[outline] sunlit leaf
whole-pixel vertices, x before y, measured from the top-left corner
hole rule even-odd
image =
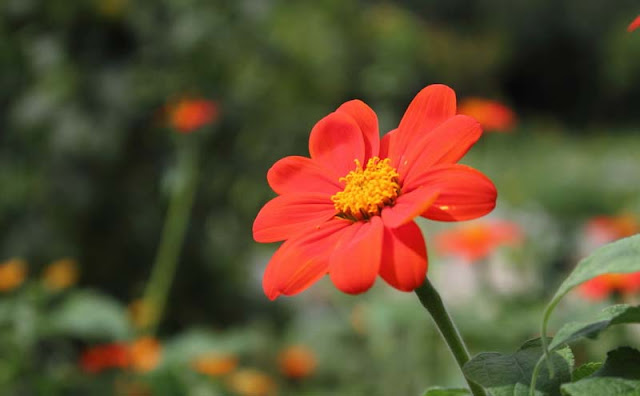
[[[423,396],[466,396],[471,395],[470,390],[463,388],[448,388],[434,387],[429,389],[425,392]]]
[[[508,355],[499,353],[482,353],[476,356],[464,366],[464,373],[470,379],[486,388],[495,396],[501,396],[528,395],[533,369],[543,353],[541,339],[535,339],[527,342],[517,351],[513,354]],[[560,395],[560,385],[571,380],[571,374],[573,367],[573,356],[569,347],[557,349],[552,354],[551,361],[557,374],[551,378],[547,370],[543,368],[536,385],[536,394],[554,396]]]
[[[572,379],[574,382],[590,376],[601,367],[602,367],[603,363],[601,362],[588,362],[575,369],[572,375]]]
[[[608,377],[597,377],[593,378],[588,378],[577,382],[562,385],[562,394],[566,396],[636,396],[640,395],[640,381]]]

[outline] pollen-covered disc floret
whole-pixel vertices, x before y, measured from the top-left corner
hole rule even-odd
[[[382,160],[378,157],[371,157],[364,168],[359,160],[355,159],[356,169],[350,172],[346,176],[339,179],[340,183],[345,183],[344,190],[335,194],[331,198],[337,211],[337,216],[353,220],[365,220],[380,214],[383,207],[393,205],[400,192],[399,175],[391,165],[389,159]]]

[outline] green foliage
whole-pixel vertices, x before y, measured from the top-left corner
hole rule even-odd
[[[601,378],[589,378],[573,383],[562,385],[562,394],[566,396],[636,396],[640,395],[640,381],[635,381],[618,378],[599,377]]]
[[[588,362],[575,369],[572,375],[572,380],[575,382],[590,376],[604,364],[600,362]]]
[[[482,353],[477,355],[464,366],[465,375],[470,379],[486,388],[495,396],[520,395],[524,396],[528,394],[533,371],[536,364],[543,354],[541,339],[535,339],[525,342],[516,353],[507,355],[499,353]],[[551,361],[556,372],[552,378],[547,371],[543,370],[536,385],[536,390],[543,394],[553,396],[560,394],[560,385],[571,380],[571,374],[574,362],[571,350],[567,347],[554,351],[551,356]]]
[[[112,298],[89,290],[80,290],[69,294],[59,307],[52,312],[49,317],[49,330],[55,334],[62,334],[77,337],[88,340],[121,340],[132,336],[133,332],[128,319],[126,310]]]
[[[635,380],[640,380],[640,351],[629,347],[621,347],[609,352],[608,352],[606,361],[604,363],[599,369],[592,374],[592,377],[616,377]]]
[[[614,325],[629,323],[640,323],[640,306],[616,305],[604,309],[601,313],[594,321],[586,323],[582,322],[571,322],[566,324],[558,330],[549,346],[550,349],[554,349],[564,344],[575,341],[583,337],[596,338],[599,333]]]
[[[448,388],[434,387],[429,389],[425,392],[423,396],[465,396],[472,395],[468,389],[460,388]]]

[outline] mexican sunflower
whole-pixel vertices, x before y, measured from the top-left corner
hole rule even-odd
[[[520,228],[517,224],[506,221],[493,221],[470,224],[450,230],[445,231],[437,235],[435,240],[437,248],[442,254],[457,256],[470,263],[486,258],[498,248],[504,245],[514,245],[520,243],[523,238]]]
[[[639,15],[630,23],[627,29],[628,32],[631,32],[639,28],[640,26],[640,15]]]
[[[510,108],[499,102],[481,98],[476,98],[472,97],[461,101],[458,112],[472,117],[476,119],[486,131],[505,132],[512,130],[516,122],[516,117],[514,112]]]
[[[263,287],[268,299],[299,293],[328,273],[338,290],[351,294],[363,293],[372,286],[378,274],[390,285],[402,291],[412,291],[424,282],[427,269],[427,252],[422,234],[414,219],[419,216],[442,221],[457,221],[477,218],[491,211],[495,207],[496,190],[492,182],[480,172],[457,162],[480,137],[482,132],[480,124],[470,116],[456,115],[456,100],[454,91],[445,85],[431,85],[419,92],[407,109],[398,127],[380,138],[377,117],[373,110],[360,100],[347,101],[335,111],[322,119],[312,128],[309,141],[310,158],[298,156],[285,157],[274,164],[267,174],[268,183],[278,196],[265,204],[252,225],[254,240],[265,243],[284,241],[268,263],[263,279]]]

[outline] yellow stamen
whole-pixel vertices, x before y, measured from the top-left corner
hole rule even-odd
[[[400,193],[399,174],[390,164],[390,160],[373,157],[367,163],[364,169],[359,160],[355,159],[356,169],[350,172],[346,176],[339,179],[341,183],[345,183],[344,190],[335,194],[331,198],[338,213],[337,216],[354,220],[364,220],[379,215],[383,207],[393,205]]]

